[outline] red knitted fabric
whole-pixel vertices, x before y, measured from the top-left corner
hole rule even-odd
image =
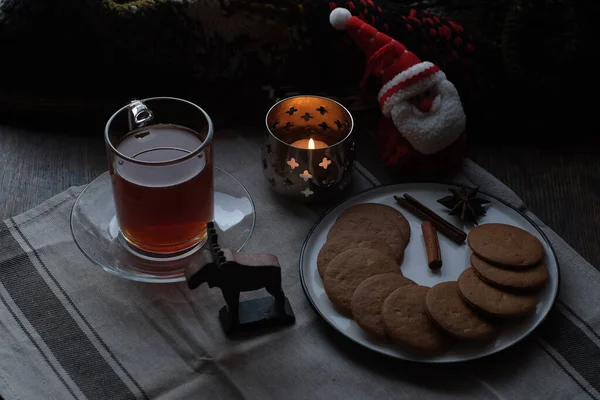
[[[386,167],[390,168],[394,173],[406,176],[437,176],[453,173],[461,167],[463,158],[466,156],[466,134],[462,134],[453,144],[439,152],[431,155],[425,155],[416,151],[410,144],[398,131],[392,120],[388,118],[382,118],[378,131],[380,152]]]

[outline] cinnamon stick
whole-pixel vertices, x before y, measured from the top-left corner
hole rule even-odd
[[[405,193],[404,198],[410,203],[421,210],[430,217],[430,219],[434,225],[438,226],[443,226],[449,230],[454,232],[458,236],[462,237],[463,242],[467,236],[465,232],[450,223],[430,209],[410,195]]]
[[[466,240],[466,233],[453,225],[446,221],[434,212],[412,197],[412,196],[405,194],[403,198],[395,195],[394,198],[398,204],[414,215],[425,221],[430,221],[438,231],[456,243],[461,244]]]
[[[438,239],[437,232],[434,226],[431,221],[427,220],[422,223],[421,227],[427,255],[428,265],[431,270],[435,270],[440,269],[442,265],[441,252]]]

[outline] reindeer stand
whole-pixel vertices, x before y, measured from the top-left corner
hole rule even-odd
[[[281,269],[276,256],[265,254],[235,253],[227,249],[221,249],[218,243],[218,236],[212,222],[207,225],[208,239],[207,249],[202,250],[200,261],[189,266],[186,271],[186,277],[189,288],[193,290],[205,282],[211,287],[216,287],[220,288],[227,305],[219,311],[219,316],[223,329],[228,336],[244,331],[278,325],[289,325],[295,323],[295,317],[290,304],[285,296],[281,286]],[[272,297],[262,298],[240,302],[239,297],[241,292],[258,290],[264,288]]]

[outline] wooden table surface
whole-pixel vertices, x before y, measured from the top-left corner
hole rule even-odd
[[[33,207],[72,186],[86,184],[106,170],[106,160],[102,135],[79,135],[75,132],[71,133],[52,133],[0,125],[0,220],[13,216]]]
[[[597,243],[600,236],[600,160],[597,147],[581,146],[566,149],[561,147],[548,149],[509,145],[495,145],[477,144],[472,147],[470,157],[514,190],[525,202],[531,210],[596,267],[600,267],[600,247]],[[6,125],[0,119],[0,220],[13,216],[33,207],[72,186],[87,184],[106,170],[106,160],[101,125],[66,131],[49,132],[45,129],[35,128],[24,128]],[[378,158],[373,148],[368,151],[361,147],[361,157]]]

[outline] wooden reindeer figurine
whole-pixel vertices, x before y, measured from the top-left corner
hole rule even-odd
[[[285,296],[281,284],[281,270],[278,260],[274,255],[266,254],[235,253],[228,249],[221,249],[218,243],[218,236],[212,222],[207,225],[208,240],[207,248],[202,250],[199,262],[191,264],[186,270],[186,278],[190,289],[194,289],[206,282],[210,288],[217,287],[221,290],[227,306],[222,308],[219,313],[220,319],[225,332],[229,335],[244,330],[273,325],[292,324],[296,321],[290,305]],[[240,292],[258,290],[264,288],[273,298],[263,298],[239,302]]]

